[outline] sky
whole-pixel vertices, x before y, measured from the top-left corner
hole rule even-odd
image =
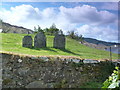
[[[37,28],[38,25],[43,29],[47,27],[48,29],[54,22],[56,26],[56,27],[63,30],[64,34],[67,34],[68,31],[73,31],[73,30],[79,35],[83,35],[83,37],[92,38],[104,41],[111,42],[118,42],[118,3],[116,2],[2,2],[4,3],[0,4],[0,19],[1,19],[5,22],[9,23],[13,25],[22,26],[26,28],[34,30],[34,26],[36,26]]]

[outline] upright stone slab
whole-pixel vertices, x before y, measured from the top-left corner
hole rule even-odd
[[[27,35],[26,37],[25,35],[22,41],[22,46],[25,47],[31,48],[32,46],[32,41],[33,43],[32,37]]]
[[[34,39],[34,46],[35,48],[39,48],[46,47],[46,37],[43,32],[39,32],[39,34],[38,32]]]
[[[54,38],[54,42],[53,44],[54,46],[53,45],[54,48],[65,49],[65,36],[62,34],[56,34]]]

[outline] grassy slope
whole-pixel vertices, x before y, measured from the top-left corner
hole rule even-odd
[[[77,56],[82,58],[93,59],[106,59],[108,58],[109,60],[109,52],[95,49],[87,47],[78,43],[77,41],[67,38],[66,39],[66,50],[63,50],[52,48],[53,44],[53,37],[55,36],[47,36],[47,48],[35,49],[33,47],[33,49],[22,47],[22,38],[27,34],[14,34],[10,33],[12,34],[5,33],[7,34],[3,33],[0,33],[0,34],[2,37],[2,50],[0,51],[7,51],[17,53],[23,54],[36,55],[57,55],[72,56]],[[113,58],[116,59],[118,59],[118,55],[117,54],[113,54]],[[34,38],[35,35],[30,35]]]

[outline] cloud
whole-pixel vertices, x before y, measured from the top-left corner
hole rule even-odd
[[[4,19],[2,20],[4,21],[11,24],[25,27],[31,29],[33,29],[34,26],[40,25],[42,29],[43,28],[49,27],[53,24],[51,23],[55,23],[57,27],[61,29],[65,29],[66,31],[66,28],[71,29],[71,27],[69,28],[67,27],[71,25],[69,21],[64,17],[63,17],[61,13],[55,10],[55,8],[49,8],[49,7],[42,10],[41,10],[30,5],[24,5],[24,4],[19,6],[13,7],[11,7],[10,10],[2,9],[4,10],[0,11],[0,18]]]
[[[112,10],[118,10],[118,2],[108,2],[110,3],[106,3],[101,6],[101,9]]]
[[[43,0],[4,0],[1,2],[43,2]],[[81,2],[82,1],[83,3],[83,0],[51,0],[47,1],[49,0],[44,0],[44,2]],[[89,2],[118,2],[118,0],[89,0]],[[84,2],[86,2],[85,0]]]
[[[29,22],[29,18],[31,20],[37,20],[41,18],[41,14],[38,8],[34,8],[30,5],[23,5],[25,4],[19,6],[13,7],[11,7],[10,11],[5,10],[4,9],[2,13],[4,17],[3,18],[5,21],[13,23],[11,22],[23,22],[28,20]]]
[[[117,19],[115,14],[112,13],[107,11],[98,11],[97,8],[87,5],[72,7],[74,8],[67,8],[62,6],[57,8],[49,7],[45,8],[42,10],[39,8],[34,7],[30,5],[23,5],[25,4],[14,7],[11,7],[10,10],[2,9],[2,11],[0,11],[0,18],[4,19],[2,20],[4,21],[11,24],[26,27],[24,28],[32,29],[33,31],[34,26],[40,25],[41,28],[44,28],[49,27],[53,24],[51,23],[55,23],[58,28],[63,30],[65,34],[67,31],[74,30],[78,31],[79,35],[80,33],[87,37],[92,37],[97,39],[110,40],[116,40],[116,35],[114,34],[118,33],[116,31],[112,29],[107,27],[107,29],[102,27],[104,25],[109,26],[111,22],[112,23],[115,23],[116,19]],[[81,25],[83,26],[80,26]]]
[[[117,43],[118,39],[118,31],[113,29],[108,26],[109,27],[99,27],[88,25],[84,25],[78,28],[77,29],[78,34],[80,35],[81,34],[85,37],[94,38],[100,40],[104,40],[109,42],[113,42],[116,41]]]
[[[116,18],[116,15],[113,14],[107,11],[98,11],[97,8],[87,5],[85,5],[81,6],[82,7],[78,6],[73,8],[67,8],[62,6],[61,5],[60,10],[64,17],[65,17],[72,23],[86,23],[90,24],[97,25],[107,24],[115,22]]]

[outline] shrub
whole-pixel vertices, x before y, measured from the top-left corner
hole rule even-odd
[[[103,87],[101,88],[116,88],[120,87],[120,72],[119,67],[115,67],[115,69],[112,74],[113,75],[109,76],[109,78],[103,83]]]
[[[76,40],[81,41],[79,42],[83,43],[83,36],[81,35],[77,35],[79,34],[75,33],[75,31],[68,31],[68,37],[69,37]]]

